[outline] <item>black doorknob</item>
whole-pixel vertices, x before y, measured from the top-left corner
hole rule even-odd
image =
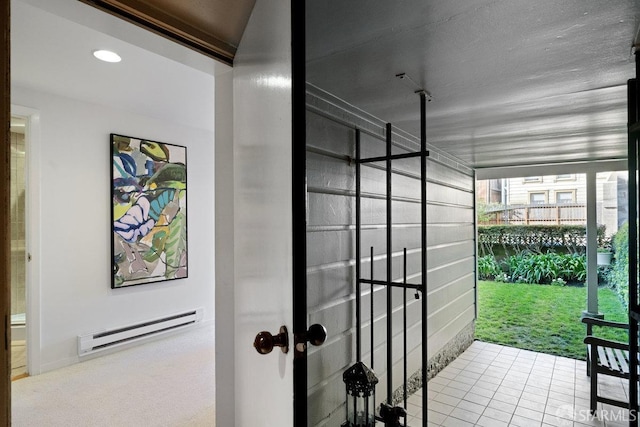
[[[306,335],[307,341],[311,344],[315,346],[320,346],[325,342],[327,335],[326,329],[323,325],[319,324],[314,324],[309,327]]]
[[[278,334],[273,335],[267,331],[263,331],[257,334],[253,346],[261,354],[267,354],[271,352],[274,347],[281,347],[281,351],[286,354],[288,351],[289,340],[286,326],[281,326]]]

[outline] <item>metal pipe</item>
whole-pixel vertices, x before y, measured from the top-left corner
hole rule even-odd
[[[362,362],[362,355],[361,332],[362,325],[361,310],[361,256],[360,252],[361,240],[361,189],[360,150],[360,130],[356,128],[355,139],[355,155],[356,159],[355,163],[356,187],[355,201],[356,219],[356,254],[355,252],[356,260],[356,353],[358,362]]]
[[[628,140],[628,162],[629,204],[628,208],[629,216],[629,244],[628,248],[629,270],[629,338],[630,362],[629,395],[630,425],[638,426],[638,392],[637,388],[638,376],[638,305],[637,296],[638,286],[637,279],[638,267],[637,262],[638,248],[637,231],[638,211],[637,207],[638,197],[637,175],[638,163],[638,142],[639,136],[637,132],[632,131],[632,126],[639,122],[638,105],[640,96],[638,84],[638,77],[640,77],[640,56],[638,51],[635,52],[637,78],[628,81],[628,123],[629,127]]]
[[[361,159],[360,163],[367,163],[380,162],[390,160],[394,160],[412,158],[420,157],[422,153],[418,152],[410,152],[408,153],[404,153],[386,156],[381,156],[369,158]]]
[[[375,280],[361,279],[360,281],[361,283],[370,284],[380,285],[392,287],[404,288],[411,289],[422,290],[422,285],[396,282],[389,282],[381,280]]]
[[[374,320],[375,322],[374,313],[374,286],[373,282],[374,274],[374,249],[372,245],[370,248],[370,277],[372,281],[370,292],[371,292],[370,299],[370,327],[371,335],[370,333],[371,359],[371,370],[375,369],[374,368],[374,354],[375,350],[374,333]],[[373,407],[375,412],[376,404],[375,390],[374,388],[373,399]]]
[[[392,281],[392,201],[391,197],[392,189],[391,148],[392,134],[392,127],[390,123],[387,123],[386,128],[386,200],[387,234],[387,248],[386,255],[387,257],[386,270],[387,283]],[[387,313],[386,311],[387,328],[387,403],[392,406],[393,382],[393,361],[392,342],[393,338],[392,323],[392,287],[388,285],[386,289],[387,301]]]
[[[403,364],[404,382],[403,386],[404,404],[404,408],[407,409],[408,407],[407,403],[408,395],[407,385],[408,379],[408,375],[407,356],[408,352],[407,335],[407,288],[405,287],[403,290],[403,341],[404,353]],[[407,251],[406,246],[403,251],[403,282],[406,286],[407,279]],[[404,423],[405,427],[407,426],[407,417],[404,417]]]
[[[428,153],[426,146],[426,92],[420,91],[420,112],[421,124],[420,128],[421,172],[421,251],[421,269],[422,273],[421,277],[422,289],[422,347],[422,386],[426,387],[427,383],[428,349],[427,318],[428,317],[427,308],[427,171],[426,166]],[[423,392],[422,401],[422,411],[423,425],[427,426],[428,418],[428,413],[427,409],[428,401],[428,393]]]

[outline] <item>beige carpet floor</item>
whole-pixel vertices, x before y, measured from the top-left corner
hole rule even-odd
[[[18,380],[12,383],[12,425],[29,427],[82,426],[136,427],[157,426],[215,426],[214,331],[211,325],[141,345],[113,354],[97,358],[47,373]]]

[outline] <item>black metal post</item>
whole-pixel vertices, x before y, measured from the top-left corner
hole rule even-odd
[[[628,249],[629,269],[629,345],[630,355],[629,402],[630,420],[629,425],[638,426],[638,392],[637,388],[638,380],[638,323],[639,319],[638,306],[638,286],[637,279],[638,267],[637,263],[638,249],[637,231],[638,211],[637,207],[638,197],[637,173],[638,163],[638,132],[631,129],[639,120],[638,107],[639,97],[638,78],[628,80],[628,124],[629,128],[628,141],[628,160],[629,204],[628,208],[629,214],[629,245]],[[636,76],[640,77],[640,52],[636,51]]]
[[[427,309],[427,171],[426,167],[428,154],[426,146],[426,92],[420,91],[420,116],[421,120],[420,131],[421,169],[421,259],[422,309],[422,378],[423,393],[422,398],[422,411],[423,425],[427,426],[428,414],[427,408],[428,402],[428,393],[426,393],[427,379],[428,356]]]
[[[370,299],[370,330],[371,362],[371,370],[375,369],[374,368],[374,354],[375,350],[374,327],[374,286],[373,282],[374,274],[374,248],[372,245],[370,248],[370,278],[372,281],[370,291],[371,292]],[[374,412],[376,407],[375,387],[374,392],[372,397]]]
[[[356,347],[357,361],[362,362],[362,353],[361,330],[362,326],[361,309],[361,248],[361,186],[360,153],[360,130],[356,128],[355,137],[355,155],[356,159],[355,163],[356,187],[355,203],[356,219],[356,234],[355,238],[356,249],[355,253],[356,259]]]
[[[407,356],[408,352],[407,333],[407,289],[405,285],[403,292],[403,334],[404,360],[403,366],[404,382],[403,386],[404,408],[408,409],[407,401],[408,399],[408,375]],[[407,250],[405,246],[403,253],[403,284],[406,285],[407,281]],[[407,427],[407,416],[404,419],[404,426]]]
[[[392,170],[391,157],[392,135],[392,125],[387,122],[386,129],[386,152],[387,156],[386,163],[386,192],[387,242],[386,276],[389,283],[392,281]],[[387,301],[387,359],[387,404],[392,405],[393,384],[392,382],[393,378],[392,374],[393,364],[392,339],[393,341],[392,320],[392,287],[388,285],[386,289]]]
[[[371,369],[374,370],[374,351],[375,347],[374,338],[374,320],[375,322],[374,313],[374,285],[373,281],[374,275],[374,248],[372,245],[370,248],[370,270],[371,286],[370,293],[371,291],[370,302],[370,322],[371,324],[370,329],[371,333],[370,336],[371,344],[370,342],[371,350]],[[375,408],[375,402],[374,405]]]
[[[292,214],[293,292],[293,331],[295,343],[304,342],[304,346],[294,345],[293,376],[293,395],[294,405],[293,422],[295,426],[307,426],[307,395],[308,391],[306,342],[307,320],[307,248],[306,235],[307,231],[306,214],[306,131],[306,75],[305,2],[292,0],[291,4],[292,106],[292,151],[290,160],[292,165]]]

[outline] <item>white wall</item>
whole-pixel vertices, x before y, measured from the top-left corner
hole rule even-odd
[[[204,322],[212,322],[214,315],[214,145],[214,77],[125,41],[129,30],[138,35],[139,29],[77,2],[68,7],[76,12],[72,20],[50,13],[19,0],[13,0],[12,6],[12,104],[27,114],[37,113],[39,128],[29,148],[31,204],[29,249],[33,257],[28,299],[29,355],[31,373],[36,374],[77,362],[77,335],[131,324],[198,307],[204,307]],[[110,136],[111,132],[187,146],[188,180],[189,278],[122,289],[111,290],[110,231]],[[91,50],[105,47],[117,50],[124,59],[121,64],[104,64],[91,57]],[[118,25],[118,39],[89,28],[99,19]],[[91,22],[80,23],[85,17]]]
[[[40,197],[35,206],[40,220],[39,250],[31,255],[40,271],[40,344],[30,343],[29,351],[39,351],[42,372],[77,362],[77,335],[126,325],[197,307],[205,308],[204,321],[211,321],[214,313],[213,186],[213,135],[210,131],[191,128],[141,115],[14,86],[11,103],[38,109],[40,113],[40,145],[33,148],[41,162],[32,166],[30,187],[37,188]],[[188,202],[189,278],[121,289],[110,289],[111,266],[110,255],[110,147],[109,136],[111,132],[188,146]]]

